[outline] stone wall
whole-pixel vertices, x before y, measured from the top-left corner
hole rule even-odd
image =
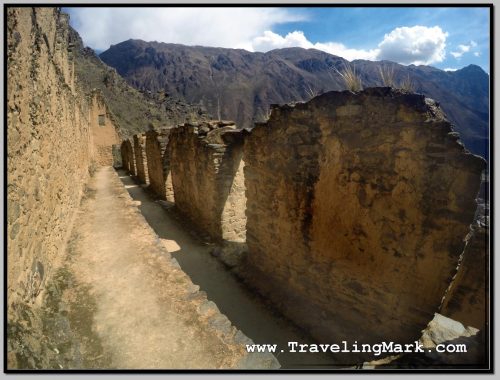
[[[467,326],[471,326],[486,331],[488,310],[488,298],[489,290],[487,286],[489,277],[488,259],[489,247],[488,227],[478,223],[472,227],[467,240],[466,246],[462,255],[458,271],[443,301],[440,311],[441,314],[458,321]]]
[[[143,134],[135,135],[133,137],[134,144],[133,149],[135,161],[135,166],[136,172],[135,174],[140,182],[145,184],[149,183],[147,161],[145,143],[146,145],[146,137],[144,133]]]
[[[365,343],[385,341],[410,342],[419,338],[420,332],[433,317],[454,274],[476,206],[475,201],[484,164],[483,160],[466,152],[440,110],[433,101],[420,95],[403,93],[385,88],[372,88],[358,93],[332,92],[316,97],[308,103],[275,107],[268,122],[257,125],[246,139],[244,148],[247,209],[248,280],[274,301],[277,307],[321,341],[355,340]]]
[[[103,97],[99,91],[95,90],[91,95],[90,108],[90,116],[91,128],[95,151],[94,156],[97,164],[103,166],[110,166],[114,164],[112,146],[119,143],[120,140],[114,120],[107,107]]]
[[[122,165],[124,169],[128,171],[131,175],[135,176],[136,174],[135,157],[133,149],[133,145],[129,139],[127,139],[122,141],[120,148],[122,160]]]
[[[59,12],[56,8],[23,8],[7,8],[7,109],[7,215],[7,273],[8,277],[7,300],[9,322],[30,317],[27,325],[36,328],[36,313],[24,311],[26,307],[39,304],[44,285],[57,266],[71,227],[81,197],[84,184],[89,175],[93,145],[89,120],[90,108],[85,97],[75,85],[71,48],[68,44],[68,16]]]
[[[244,163],[242,157],[242,149],[244,132],[236,129],[232,123],[222,122],[213,122],[193,125],[187,124],[171,130],[168,147],[176,207],[193,221],[199,228],[208,233],[214,240],[224,240],[234,242],[245,242],[246,221],[245,210],[246,204],[243,171]]]
[[[146,150],[148,173],[150,184],[150,188],[162,199],[172,202],[174,202],[174,194],[173,189],[169,155],[165,153],[166,151],[170,129],[163,129],[158,132],[153,130],[146,132]]]
[[[115,169],[119,169],[123,167],[121,151],[121,144],[113,144],[111,147],[113,162],[113,166]]]
[[[168,150],[168,140],[160,136],[160,139],[163,139],[163,143],[167,142],[167,145],[164,147],[165,149],[162,154],[162,164],[165,187],[165,199],[170,202],[175,202],[175,196],[172,178],[171,164],[170,155]],[[162,148],[163,150],[163,145],[160,145]]]

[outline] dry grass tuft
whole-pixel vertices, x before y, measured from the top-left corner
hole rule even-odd
[[[411,79],[409,73],[406,78],[401,82],[399,88],[405,91],[410,92],[415,92],[415,86],[412,80]]]
[[[313,89],[309,84],[305,83],[306,88],[305,89],[306,92],[309,98],[309,100],[319,95],[319,91]]]
[[[383,85],[387,87],[396,87],[394,66],[393,65],[391,66],[379,66],[379,72]]]
[[[360,77],[356,72],[355,68],[350,66],[349,64],[344,64],[344,68],[340,71],[334,67],[333,68],[340,76],[344,83],[347,89],[354,92],[363,90],[362,81]]]

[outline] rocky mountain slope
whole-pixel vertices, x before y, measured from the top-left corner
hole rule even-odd
[[[150,42],[138,40],[128,40],[111,47],[99,56],[103,61],[114,68],[135,88],[154,92],[161,91],[173,96],[180,97],[189,103],[206,107],[209,112],[218,118],[235,120],[240,127],[252,127],[254,122],[267,119],[269,104],[308,100],[312,97],[327,91],[345,89],[337,70],[341,71],[348,62],[342,58],[312,49],[291,48],[274,50],[266,53],[253,53],[239,49],[229,49]],[[489,77],[480,67],[472,65],[453,72],[448,72],[428,66],[405,66],[386,61],[377,62],[358,60],[352,62],[365,87],[382,85],[380,67],[392,68],[397,84],[410,77],[414,90],[438,101],[461,136],[467,148],[477,154],[487,156],[489,104]]]
[[[168,97],[161,93],[152,93],[148,91],[139,91],[131,86],[117,73],[115,69],[108,66],[98,57],[92,49],[85,47],[79,35],[74,29],[70,28],[69,36],[71,49],[73,53],[75,65],[75,71],[79,85],[82,86],[84,92],[89,93],[96,88],[100,90],[120,130],[120,134],[124,137],[145,131],[150,127],[157,128],[172,126],[185,122],[194,122],[209,119],[205,110],[199,107],[189,105],[177,97]]]

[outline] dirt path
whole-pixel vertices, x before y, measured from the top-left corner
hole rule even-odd
[[[318,353],[296,353],[288,352],[287,346],[288,342],[293,341],[304,343],[314,343],[311,339],[289,322],[278,315],[264,305],[261,299],[250,291],[217,259],[210,254],[211,246],[203,243],[192,235],[186,228],[159,204],[152,199],[141,186],[137,185],[124,171],[119,171],[120,179],[134,200],[140,202],[139,209],[146,220],[179,263],[181,267],[202,290],[206,292],[209,299],[216,303],[221,312],[227,316],[233,324],[256,343],[265,344],[277,344],[280,349],[276,356],[283,368],[333,368],[334,356]]]
[[[219,368],[236,367],[244,355],[241,334],[211,305],[176,265],[157,237],[145,222],[137,208],[130,206],[133,202],[125,191],[115,171],[109,166],[98,170],[91,184],[91,195],[84,202],[76,229],[78,237],[74,243],[75,251],[70,267],[78,282],[88,287],[90,296],[94,298],[96,305],[92,323],[93,329],[99,337],[104,351],[111,359],[110,368]],[[273,364],[267,359],[257,365],[265,367]]]

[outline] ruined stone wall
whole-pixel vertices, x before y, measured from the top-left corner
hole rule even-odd
[[[184,125],[172,130],[169,137],[168,148],[176,206],[179,210],[189,217],[199,228],[209,233],[213,239],[240,242],[245,242],[246,221],[245,210],[246,204],[243,171],[244,164],[242,156],[243,132],[235,129],[234,125],[221,122],[213,122],[194,125]]]
[[[56,8],[26,8],[7,8],[7,155],[7,239],[8,311],[9,323],[18,319],[30,319],[25,325],[35,329],[36,319],[33,312],[27,312],[25,308],[39,303],[44,285],[56,267],[71,228],[72,222],[82,194],[83,185],[88,177],[93,144],[90,131],[89,106],[84,95],[76,88],[71,52],[68,43],[68,16],[59,12]]]
[[[162,199],[172,202],[174,202],[174,195],[170,167],[170,160],[167,153],[165,154],[168,142],[168,138],[170,133],[170,129],[163,129],[158,132],[153,130],[146,132],[146,150],[148,173],[151,189]]]
[[[146,149],[145,145],[146,143],[146,137],[144,133],[142,134],[134,135],[133,138],[134,143],[133,148],[135,163],[136,175],[140,182],[145,184],[149,183],[147,168],[147,164]]]
[[[222,239],[225,241],[241,243],[246,242],[246,201],[245,190],[246,192],[244,173],[243,141],[244,133],[240,131],[229,131],[222,135],[226,149],[221,163],[220,174],[218,180],[220,188],[224,189],[228,189],[219,194],[220,201],[223,205],[221,220]],[[226,197],[225,191],[229,191]]]
[[[123,167],[121,151],[121,144],[113,144],[111,147],[113,163],[113,167],[116,169],[124,168]]]
[[[458,321],[467,326],[471,326],[486,331],[487,318],[488,312],[488,294],[489,290],[487,286],[489,277],[488,262],[489,247],[488,242],[488,226],[477,224],[472,227],[467,240],[466,246],[462,255],[458,271],[443,301],[441,308],[440,313],[448,317]]]
[[[257,125],[246,139],[244,148],[247,209],[248,279],[283,311],[321,341],[356,340],[364,343],[386,341],[410,342],[417,338],[436,311],[456,269],[476,206],[475,199],[485,161],[464,152],[449,124],[433,101],[416,94],[406,94],[385,88],[372,88],[359,93],[343,92],[326,93],[304,104],[275,108],[268,122]]]
[[[109,166],[113,165],[113,155],[112,146],[119,143],[120,139],[118,135],[116,126],[111,114],[110,113],[100,92],[94,91],[92,94],[90,105],[90,120],[95,152],[95,160],[98,165],[105,166]]]
[[[170,155],[168,149],[168,140],[167,142],[167,146],[165,146],[165,151],[163,151],[162,161],[163,173],[165,184],[165,199],[170,202],[175,202],[175,196],[172,177],[171,164]]]
[[[120,148],[122,160],[122,165],[124,169],[128,171],[131,175],[135,176],[136,174],[135,157],[133,149],[133,145],[129,139],[125,139],[122,143]]]

